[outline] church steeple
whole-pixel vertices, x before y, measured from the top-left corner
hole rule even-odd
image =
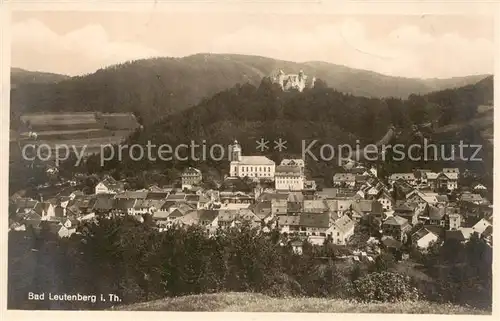
[[[231,151],[231,160],[234,161],[240,162],[241,160],[242,149],[237,140],[234,140]]]

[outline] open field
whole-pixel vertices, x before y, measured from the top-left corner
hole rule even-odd
[[[118,142],[132,133],[132,130],[115,130],[115,131],[100,129],[92,130],[77,131],[62,133],[54,133],[46,134],[45,132],[37,133],[38,136],[36,140],[36,144],[47,144],[51,145],[60,144],[74,145],[76,146],[98,144],[110,142]],[[23,141],[26,143],[34,143],[35,140],[27,138]]]
[[[30,144],[34,144],[38,145],[45,144],[51,146],[53,150],[58,145],[64,145],[81,150],[85,145],[85,154],[89,155],[100,151],[102,145],[113,144],[119,144],[124,140],[136,129],[140,126],[135,117],[132,113],[113,113],[105,114],[94,112],[67,112],[63,113],[31,113],[22,115],[20,118],[24,126],[20,131],[11,135],[11,139],[18,140],[21,145]],[[30,132],[36,133],[36,138],[30,137]]]
[[[485,111],[481,113],[476,117],[465,123],[447,125],[436,129],[434,132],[437,133],[455,132],[460,130],[466,126],[471,126],[478,130],[488,129],[493,127],[493,111],[491,108],[489,111]]]
[[[213,294],[193,295],[175,298],[171,298],[115,307],[114,310],[141,311],[201,311],[224,312],[301,312],[346,313],[389,313],[412,314],[476,314],[487,315],[492,313],[485,311],[448,304],[440,304],[423,301],[390,303],[360,303],[344,300],[320,298],[273,298],[262,294],[248,293],[219,293]]]

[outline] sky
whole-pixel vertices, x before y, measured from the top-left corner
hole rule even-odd
[[[256,55],[297,62],[322,61],[394,76],[422,78],[445,78],[477,74],[493,74],[494,28],[493,18],[489,16],[431,15],[416,16],[390,15],[307,15],[231,13],[155,12],[81,12],[47,11],[43,12],[16,12],[12,14],[11,31],[11,56],[12,66],[29,70],[51,72],[74,76],[92,73],[101,68],[126,61],[159,56],[181,57],[197,53],[232,53]]]

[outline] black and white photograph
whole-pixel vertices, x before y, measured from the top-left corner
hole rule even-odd
[[[159,10],[151,3],[148,10],[11,10],[9,26],[9,107],[9,146],[2,157],[8,158],[8,238],[6,296],[8,310],[263,312],[383,314],[492,315],[493,298],[494,102],[495,14],[490,12],[378,14],[356,13],[189,10],[179,11]]]

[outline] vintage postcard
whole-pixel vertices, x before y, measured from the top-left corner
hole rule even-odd
[[[6,308],[19,311],[48,310],[255,312],[489,315],[493,314],[494,108],[495,4],[451,4],[430,6],[371,3],[332,7],[319,2],[247,2],[179,3],[159,1],[116,5],[12,2],[2,6],[4,50],[2,69],[6,77],[5,136],[9,130],[4,194],[6,241]]]

